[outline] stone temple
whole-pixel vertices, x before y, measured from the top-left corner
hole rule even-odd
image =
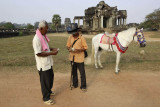
[[[118,11],[117,6],[113,7],[111,7],[104,2],[105,1],[100,1],[99,4],[98,3],[96,7],[91,7],[85,10],[85,16],[75,16],[73,21],[78,20],[78,25],[80,28],[80,20],[83,20],[83,25],[81,27],[84,29],[93,30],[97,30],[117,28],[122,28],[126,26],[127,11],[125,10],[119,10]]]

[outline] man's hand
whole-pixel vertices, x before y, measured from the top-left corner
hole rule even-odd
[[[58,50],[59,49],[55,48],[50,52],[52,56],[53,55],[57,55],[58,51]]]
[[[72,52],[72,48],[68,47],[67,46],[67,50],[70,52]]]
[[[68,51],[70,52],[77,53],[82,52],[86,49],[76,49],[69,47],[67,47]]]
[[[51,51],[55,51],[60,48],[50,48]]]
[[[52,50],[54,51],[46,52],[38,53],[37,56],[42,57],[46,57],[50,55],[57,55],[58,51],[59,50]]]

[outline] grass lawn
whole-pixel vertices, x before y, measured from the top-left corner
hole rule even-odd
[[[147,32],[144,32],[149,35],[150,38],[160,38],[160,31],[151,31]]]
[[[0,47],[1,45],[0,52],[0,68],[6,67],[15,68],[13,67],[31,68],[35,69],[36,68],[34,55],[32,45],[32,40],[34,36],[35,35],[29,35],[27,36],[23,36],[7,38],[0,38]],[[132,42],[129,47],[126,53],[122,55],[120,63],[120,69],[131,69],[141,71],[149,70],[152,71],[159,71],[160,67],[160,42],[147,42],[147,46],[145,48],[141,48],[140,49],[139,44]],[[49,45],[50,45],[50,47],[60,48],[60,50],[57,56],[53,56],[54,62],[54,66],[55,72],[63,72],[70,71],[70,63],[68,59],[68,52],[66,49],[66,44],[68,36],[67,35],[63,37],[61,36],[49,36],[49,37],[51,41]],[[104,69],[109,70],[114,70],[115,66],[115,62],[116,58],[115,53],[111,52],[107,52],[109,53],[104,53],[101,58]],[[91,55],[91,38],[87,38],[87,43],[89,47],[88,52],[89,55]],[[92,65],[86,65],[87,72],[88,71],[96,71],[95,67]],[[145,54],[143,57],[138,53],[142,50],[146,51],[145,52]],[[156,32],[152,35],[157,35],[157,33],[159,37],[159,32]]]

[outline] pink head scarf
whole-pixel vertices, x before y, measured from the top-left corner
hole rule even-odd
[[[39,38],[41,42],[42,46],[42,50],[44,51],[48,51],[48,48],[46,43],[40,31],[39,30],[38,28],[36,31],[36,34]],[[44,36],[48,43],[50,41],[48,37],[45,35]]]

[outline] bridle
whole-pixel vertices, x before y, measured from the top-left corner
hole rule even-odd
[[[134,39],[134,37],[139,35],[137,35],[139,32],[142,33],[142,35],[143,35],[142,31],[136,31],[133,37],[133,41]]]
[[[138,34],[137,30],[133,36],[133,41],[134,39],[134,37],[137,36],[137,32]]]

